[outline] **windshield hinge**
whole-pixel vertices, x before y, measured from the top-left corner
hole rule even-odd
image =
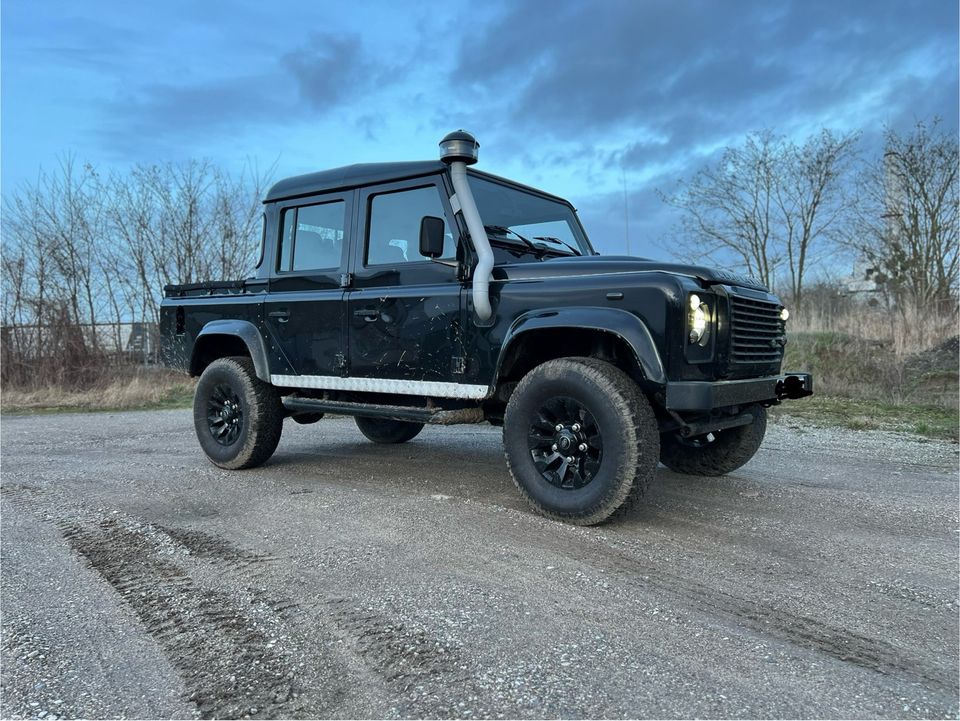
[[[341,288],[346,288],[351,286],[352,282],[352,273],[344,273],[340,275],[340,282],[339,284]]]
[[[466,357],[452,357],[451,362],[451,370],[454,375],[463,375],[466,371]]]

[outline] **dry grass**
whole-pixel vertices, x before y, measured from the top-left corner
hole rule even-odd
[[[956,336],[941,341],[938,346],[899,357],[889,343],[832,331],[790,333],[784,364],[784,370],[812,372],[815,377],[815,389],[818,395],[877,401],[889,404],[915,404],[957,409],[960,374],[958,370],[958,351],[960,344]]]
[[[118,370],[111,381],[83,389],[67,389],[57,386],[42,387],[30,390],[4,389],[0,394],[0,411],[7,413],[70,411],[124,410],[150,408],[181,407],[190,405],[196,381],[181,374],[163,369],[129,368]]]
[[[839,308],[829,304],[804,308],[803,312],[798,312],[789,320],[789,335],[832,333],[859,340],[872,347],[878,347],[898,358],[902,358],[935,348],[945,341],[958,335],[958,314],[955,308],[952,312],[935,312],[928,308],[907,307],[896,309],[888,309],[879,305],[853,304],[849,302]]]
[[[890,312],[879,308],[847,307],[831,312],[812,310],[790,320],[784,370],[813,372],[815,395],[812,399],[789,402],[777,407],[774,415],[790,415],[823,425],[839,425],[857,429],[882,429],[907,431],[930,437],[957,440],[960,435],[960,344],[956,313],[936,313],[907,310]]]

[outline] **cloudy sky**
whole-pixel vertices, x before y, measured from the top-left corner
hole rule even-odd
[[[2,7],[2,194],[9,194],[67,151],[103,169],[203,156],[234,170],[251,161],[264,168],[276,163],[275,178],[354,162],[434,158],[441,135],[462,126],[481,141],[481,168],[568,196],[578,207],[595,244],[605,253],[625,250],[625,186],[632,252],[659,256],[675,219],[653,192],[693,172],[747,132],[768,127],[798,139],[822,127],[863,130],[865,148],[875,144],[885,126],[907,130],[916,120],[940,115],[951,129],[958,125],[958,5],[956,0],[807,0],[774,2],[662,0],[384,2],[173,0],[140,3],[93,0],[4,0]]]

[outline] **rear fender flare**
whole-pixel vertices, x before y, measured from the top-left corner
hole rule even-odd
[[[202,328],[196,339],[190,364],[192,374],[197,365],[197,349],[202,338],[210,338],[214,336],[228,336],[241,339],[244,343],[254,364],[256,374],[258,378],[266,382],[270,383],[270,376],[267,352],[262,335],[253,323],[243,320],[229,319],[211,321]]]

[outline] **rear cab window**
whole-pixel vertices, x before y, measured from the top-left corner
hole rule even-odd
[[[278,251],[278,272],[338,269],[341,265],[345,240],[346,204],[341,198],[322,203],[286,208],[282,212],[280,245]]]

